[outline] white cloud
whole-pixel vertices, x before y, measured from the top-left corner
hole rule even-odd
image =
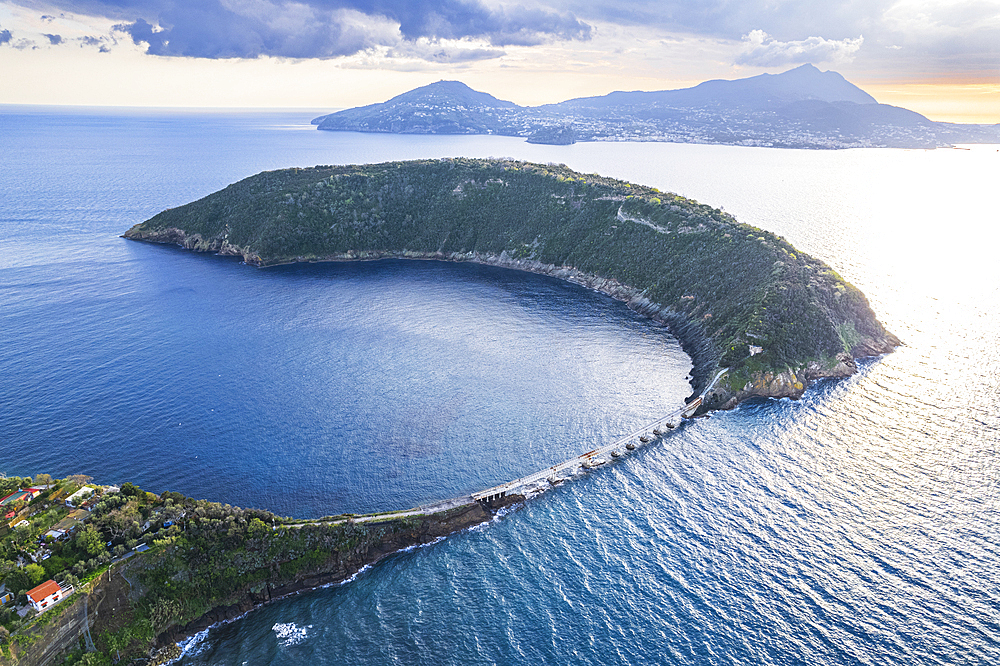
[[[806,63],[841,63],[850,62],[855,54],[861,47],[864,40],[863,36],[838,40],[831,40],[820,37],[810,37],[803,40],[783,42],[775,39],[762,30],[757,29],[743,36],[743,47],[736,59],[736,64],[764,67],[774,67]]]
[[[388,58],[421,60],[430,63],[447,63],[468,62],[498,58],[505,55],[505,51],[484,44],[455,40],[431,40],[423,38],[413,41],[401,41],[386,53]]]
[[[985,30],[1000,31],[1000,0],[899,0],[884,13],[884,22],[888,29],[920,35],[922,37],[959,37],[963,32]]]

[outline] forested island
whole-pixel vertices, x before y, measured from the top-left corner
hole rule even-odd
[[[814,378],[848,376],[856,370],[855,359],[891,351],[900,341],[879,323],[862,293],[824,263],[802,253],[775,234],[739,222],[721,210],[670,193],[593,174],[581,174],[561,165],[546,165],[507,160],[461,158],[270,171],[255,175],[192,203],[163,212],[127,231],[123,237],[242,257],[247,264],[263,267],[292,262],[339,261],[397,258],[470,261],[552,275],[602,291],[670,328],[694,362],[693,389],[700,392],[719,367],[729,371],[706,397],[702,409],[731,408],[748,397],[799,397]]]
[[[404,548],[420,545],[491,519],[499,509],[524,499],[517,495],[494,502],[456,501],[436,507],[363,516],[350,514],[307,520],[283,518],[263,510],[245,509],[187,497],[177,492],[149,493],[129,482],[116,486],[95,484],[86,474],[57,479],[41,473],[33,477],[0,477],[0,499],[4,513],[0,534],[0,665],[37,666],[53,662],[91,666],[119,663],[162,663],[179,655],[176,641],[218,622],[232,619],[263,603],[307,589],[348,580],[364,567]]]

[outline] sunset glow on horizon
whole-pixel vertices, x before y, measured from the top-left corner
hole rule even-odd
[[[763,0],[744,3],[737,12],[721,3],[639,1],[623,13],[607,0],[576,3],[548,0],[527,6],[483,0],[445,0],[434,6],[414,0],[390,0],[375,13],[359,0],[262,1],[251,9],[216,0],[167,2],[160,0],[7,0],[0,3],[0,104],[81,105],[96,106],[338,109],[375,103],[440,79],[459,80],[473,88],[527,107],[620,90],[665,90],[689,87],[710,79],[732,79],[784,71],[806,62],[837,72],[885,104],[908,108],[938,122],[1000,124],[1000,0],[972,3],[906,0],[861,6],[839,2],[805,12],[778,12]]]

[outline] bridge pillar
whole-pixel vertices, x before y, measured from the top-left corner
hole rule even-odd
[[[506,496],[506,491],[501,491],[501,492],[486,496],[480,497],[477,501],[481,504],[485,505],[503,498]]]

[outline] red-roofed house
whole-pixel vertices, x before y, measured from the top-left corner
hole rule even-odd
[[[58,583],[50,579],[27,592],[28,599],[34,609],[40,613],[72,593],[72,586],[67,591],[60,587]]]

